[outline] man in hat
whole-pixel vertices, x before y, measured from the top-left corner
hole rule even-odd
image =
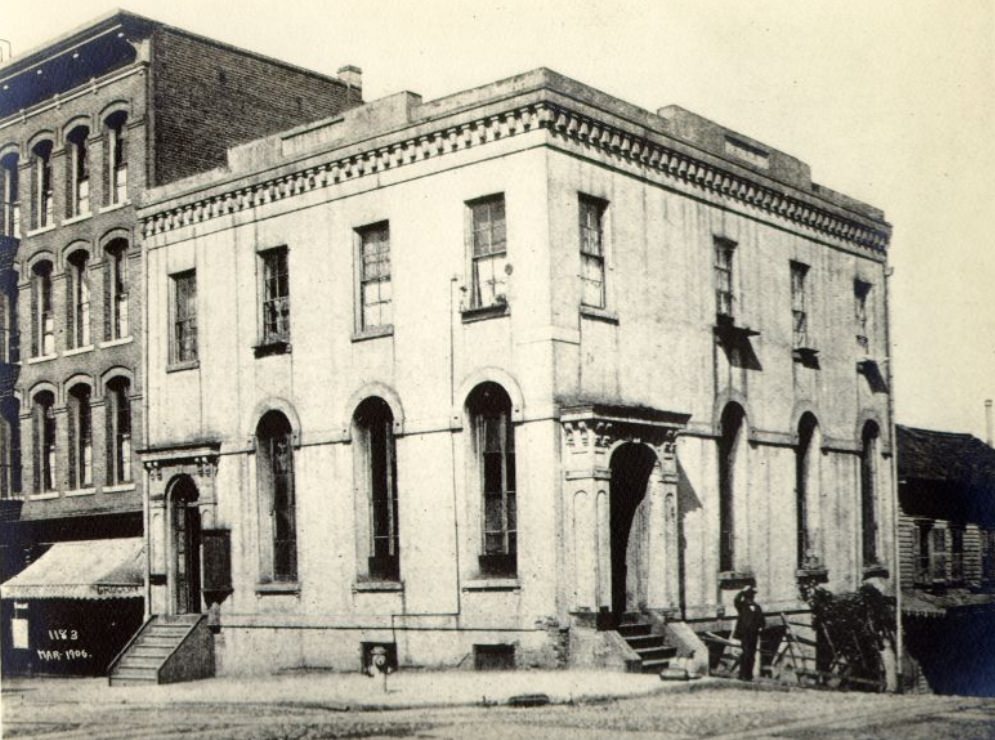
[[[760,633],[765,623],[763,612],[759,605],[755,603],[756,588],[752,585],[748,585],[735,598],[734,603],[738,616],[733,637],[740,640],[742,647],[742,656],[739,667],[739,679],[747,681],[751,681],[753,677],[755,658]]]

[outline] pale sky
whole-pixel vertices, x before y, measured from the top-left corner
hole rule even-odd
[[[895,228],[891,247],[893,340],[898,423],[985,435],[983,399],[995,397],[995,230],[987,222],[995,212],[995,0],[755,0],[561,1],[493,0],[489,2],[354,0],[238,0],[129,0],[127,10],[331,75],[344,63],[362,66],[367,101],[405,89],[432,99],[544,65],[651,111],[673,102],[809,162],[815,181],[882,208]],[[115,8],[99,0],[0,0],[0,34],[19,54]]]

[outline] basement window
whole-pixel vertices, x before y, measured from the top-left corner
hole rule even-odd
[[[479,671],[510,670],[515,669],[515,646],[510,644],[475,644],[473,648],[474,662],[475,669]]]

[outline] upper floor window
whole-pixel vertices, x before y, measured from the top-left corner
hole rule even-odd
[[[358,230],[360,267],[360,331],[389,327],[393,324],[391,269],[389,227],[388,223],[384,222]]]
[[[19,169],[19,158],[17,152],[11,152],[0,158],[0,235],[20,238]]]
[[[37,143],[32,150],[32,227],[36,229],[47,227],[53,223],[53,188],[51,159],[53,144],[51,140],[44,140]]]
[[[81,348],[90,346],[91,341],[90,322],[90,292],[87,251],[77,250],[67,258],[66,281],[67,343],[70,348]]]
[[[0,363],[9,364],[15,364],[20,361],[19,352],[19,335],[17,327],[16,301],[10,293],[0,292]]]
[[[714,261],[713,265],[716,296],[716,310],[717,316],[731,320],[734,316],[735,299],[733,274],[735,243],[727,239],[716,237],[714,241]]]
[[[105,249],[106,261],[104,300],[104,339],[107,341],[129,337],[128,292],[129,288],[128,263],[128,242],[123,239],[115,239]]]
[[[129,380],[122,377],[115,377],[107,383],[107,404],[105,412],[106,426],[107,477],[108,485],[118,485],[132,482],[132,442],[131,433],[132,427]]]
[[[866,352],[869,348],[869,337],[870,323],[869,319],[871,284],[860,280],[854,280],[854,304],[856,335],[857,344]]]
[[[471,308],[507,305],[507,251],[504,195],[497,195],[468,203],[471,225]]]
[[[947,559],[947,546],[946,529],[928,523],[920,525],[918,542],[919,558],[917,573],[917,582],[945,581],[947,577],[946,569]]]
[[[877,514],[877,490],[879,429],[875,423],[869,421],[864,428],[862,436],[862,447],[860,465],[860,482],[863,563],[865,567],[879,563],[877,544],[878,535]]]
[[[262,330],[261,345],[267,345],[290,342],[290,306],[288,260],[288,252],[285,246],[261,252],[259,256],[262,264],[262,287],[261,304]]]
[[[0,499],[8,499],[19,495],[21,490],[20,467],[20,431],[18,421],[18,402],[12,398],[0,403]]]
[[[393,429],[394,419],[389,406],[380,398],[372,397],[365,400],[357,409],[354,416],[357,446],[359,483],[368,512],[368,542],[365,547],[367,560],[365,564],[369,578],[381,580],[398,580],[400,576],[397,478],[395,444]],[[364,532],[358,532],[360,539],[364,539]]]
[[[821,445],[821,439],[817,421],[811,413],[806,413],[800,419],[798,431],[798,446],[795,453],[796,461],[797,551],[799,569],[822,568],[821,535],[819,528],[820,480],[819,458]]]
[[[809,266],[801,263],[792,261],[790,265],[793,338],[793,347],[797,349],[810,347],[808,324],[808,299],[806,282]]]
[[[69,391],[68,418],[69,445],[68,450],[68,480],[70,489],[84,489],[93,486],[92,473],[93,469],[92,444],[92,416],[90,403],[91,393],[89,386],[79,383]]]
[[[105,144],[105,202],[109,205],[124,203],[127,199],[128,165],[127,114],[123,111],[119,111],[110,115],[105,122],[106,139]]]
[[[55,491],[56,433],[56,421],[54,411],[54,395],[49,391],[40,391],[34,397],[32,412],[33,490],[37,493]]]
[[[170,363],[181,363],[192,362],[198,360],[196,274],[194,269],[172,275],[172,327],[170,349]]]
[[[33,265],[31,279],[32,325],[32,357],[55,355],[54,318],[52,296],[52,263],[48,261],[41,261]]]
[[[517,571],[517,527],[515,434],[511,419],[512,404],[508,395],[502,387],[490,381],[476,387],[468,398],[467,405],[473,436],[473,448],[482,506],[480,570],[483,575],[514,575]]]
[[[260,514],[260,542],[262,546],[261,574],[264,580],[283,581],[295,581],[297,576],[296,511],[292,429],[286,417],[278,411],[269,411],[261,418],[256,431],[257,457],[257,474]]]
[[[90,182],[89,161],[87,140],[89,135],[89,129],[85,126],[80,126],[73,129],[67,136],[68,155],[67,160],[67,189],[66,212],[68,217],[76,217],[90,214]]]
[[[579,195],[579,222],[582,292],[582,305],[604,309],[606,305],[605,278],[604,218],[606,211],[606,202],[584,195]]]
[[[964,568],[964,526],[952,526],[950,529],[951,549],[950,572],[950,578],[954,581],[959,581],[963,580],[965,575]]]

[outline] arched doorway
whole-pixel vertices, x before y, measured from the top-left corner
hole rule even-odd
[[[651,554],[651,497],[647,495],[649,479],[657,459],[652,449],[642,444],[626,443],[619,447],[611,457],[610,512],[611,552],[611,610],[614,623],[619,624],[626,612],[637,611],[647,605]]]
[[[175,614],[201,613],[200,557],[201,527],[200,514],[197,504],[199,495],[195,484],[189,476],[183,475],[176,478],[170,488],[168,496],[172,537],[172,561],[171,565]]]

